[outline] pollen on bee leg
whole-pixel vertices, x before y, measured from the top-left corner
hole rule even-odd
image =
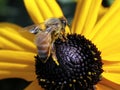
[[[59,63],[55,54],[52,54],[52,58],[55,63],[59,66]]]
[[[51,54],[52,52],[52,57],[53,61],[57,64],[58,67],[59,65],[59,63],[56,56],[56,52],[54,48],[53,49],[54,46],[52,44],[52,50]]]
[[[67,36],[66,38],[65,34],[60,35],[59,38],[63,41],[61,42],[65,42],[67,40]]]

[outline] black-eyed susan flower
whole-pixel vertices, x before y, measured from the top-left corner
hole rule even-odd
[[[60,65],[56,65],[50,56],[49,60],[45,64],[41,63],[39,57],[36,57],[36,63],[34,57],[36,54],[37,50],[35,46],[32,41],[34,36],[26,32],[18,32],[21,28],[15,25],[6,23],[1,23],[0,32],[1,37],[0,38],[1,43],[0,46],[1,50],[0,51],[0,58],[1,56],[0,63],[0,79],[5,78],[16,77],[25,79],[33,82],[30,86],[25,89],[28,90],[34,90],[32,89],[41,90],[44,88],[48,89],[55,89],[59,90],[61,89],[77,90],[81,89],[86,90],[86,89],[90,90],[94,90],[95,87],[98,90],[119,90],[120,86],[120,80],[119,76],[120,70],[120,43],[119,45],[120,38],[119,34],[120,34],[119,28],[120,17],[119,19],[120,11],[120,5],[119,0],[115,0],[111,7],[103,14],[102,12],[102,17],[99,17],[101,4],[102,0],[78,0],[76,10],[72,24],[70,33],[69,31],[69,27],[66,27],[66,32],[69,32],[68,40],[69,41],[63,42],[59,39],[55,40],[56,54],[57,58]],[[36,23],[40,23],[49,18],[54,17],[61,17],[64,15],[55,0],[24,0],[27,9],[32,19]],[[37,76],[35,74],[35,62],[36,64],[36,72]],[[103,68],[104,72],[102,73],[102,62],[103,64]],[[103,77],[101,79],[101,72]],[[42,86],[43,88],[39,87]]]

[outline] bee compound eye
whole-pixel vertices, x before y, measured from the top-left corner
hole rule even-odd
[[[64,27],[65,26],[67,25],[67,21],[63,20]]]
[[[67,19],[63,17],[61,18],[59,18],[62,24],[65,26],[67,25]]]

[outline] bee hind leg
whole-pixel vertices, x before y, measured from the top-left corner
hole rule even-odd
[[[51,54],[52,52],[52,58],[55,63],[59,66],[59,64],[58,60],[56,56],[56,51],[53,47],[54,47],[53,44],[51,49],[52,49],[51,52],[52,50]]]

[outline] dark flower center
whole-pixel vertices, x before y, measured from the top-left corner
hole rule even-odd
[[[103,72],[102,65],[103,64],[101,60],[100,53],[96,47],[92,42],[88,40],[83,36],[75,34],[71,34],[73,35],[67,35],[67,39],[64,43],[61,39],[57,39],[54,44],[55,46],[56,51],[56,55],[58,60],[59,65],[57,65],[53,60],[51,55],[46,63],[42,63],[38,56],[36,56],[36,66],[35,64],[37,77],[40,85],[47,90],[94,90],[94,85],[98,83],[96,82],[99,82],[101,78],[101,73]]]

